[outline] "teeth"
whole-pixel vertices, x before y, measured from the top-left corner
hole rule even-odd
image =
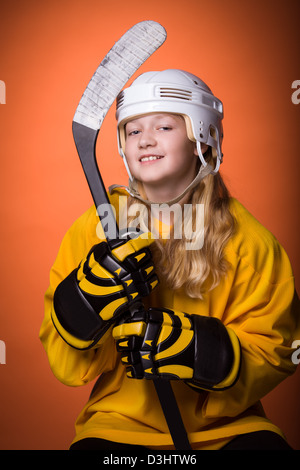
[[[145,157],[141,158],[141,160],[139,161],[144,162],[154,160],[160,159],[163,157],[159,156],[148,156],[150,157]]]

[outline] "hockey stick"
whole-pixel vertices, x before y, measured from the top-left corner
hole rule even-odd
[[[74,116],[72,126],[74,140],[87,181],[101,222],[104,216],[99,210],[100,206],[105,204],[105,219],[106,225],[102,224],[108,245],[112,247],[124,242],[120,237],[118,228],[97,163],[95,150],[98,134],[103,121],[108,111],[118,94],[129,79],[148,57],[156,51],[166,39],[166,30],[159,24],[152,21],[144,21],[135,25],[122,36],[115,44],[102,61],[89,83],[81,99]],[[157,379],[153,381],[176,449],[186,450],[191,448],[189,444],[187,436],[175,398],[171,385],[169,381]],[[115,227],[115,232],[112,238],[109,227]]]

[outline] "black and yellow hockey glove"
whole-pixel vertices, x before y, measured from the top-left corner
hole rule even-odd
[[[52,320],[58,332],[67,343],[78,349],[88,349],[95,346],[112,324],[126,311],[130,308],[133,303],[139,301],[142,297],[147,296],[158,283],[158,279],[155,273],[149,246],[153,241],[150,234],[141,234],[135,238],[131,238],[126,242],[115,248],[111,251],[105,241],[93,247],[77,269],[73,270],[58,286],[54,295],[54,308],[52,314]]]
[[[228,388],[234,384],[238,376],[241,358],[239,341],[233,330],[225,327],[221,321],[215,318],[198,315],[192,315],[167,309],[150,308],[135,314],[126,323],[120,323],[113,328],[113,335],[117,342],[117,350],[122,353],[122,361],[126,366],[128,377],[154,379],[159,377],[172,380],[184,380],[189,385],[196,389],[221,390]]]

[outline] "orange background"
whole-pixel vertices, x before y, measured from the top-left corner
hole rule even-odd
[[[299,126],[300,107],[291,102],[291,82],[300,78],[299,61],[299,1],[250,0],[246,2],[215,0],[154,0],[150,2],[109,0],[12,1],[0,3],[0,79],[6,83],[6,105],[0,105],[1,209],[1,288],[0,338],[6,343],[7,363],[0,366],[0,449],[66,449],[73,437],[75,419],[89,395],[91,385],[76,389],[67,387],[57,381],[51,372],[38,335],[43,316],[43,296],[48,284],[48,275],[63,236],[70,225],[92,202],[72,138],[71,125],[76,107],[89,79],[104,56],[119,37],[136,22],[147,19],[159,21],[168,31],[168,40],[143,66],[138,72],[169,67],[185,69],[201,77],[224,103],[225,113],[224,161],[221,172],[231,191],[283,244],[291,260],[299,288],[299,150],[300,145]],[[300,419],[300,370],[262,400],[268,416],[281,427],[294,447],[300,449],[299,423]],[[97,145],[98,160],[106,184],[127,182],[126,175],[117,152],[114,112],[111,108],[103,125]]]

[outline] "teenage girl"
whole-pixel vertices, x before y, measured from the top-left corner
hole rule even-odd
[[[40,333],[53,372],[60,381],[71,386],[80,386],[98,378],[90,398],[76,421],[76,434],[70,449],[143,449],[172,449],[173,443],[154,388],[153,378],[171,379],[174,392],[193,449],[289,449],[281,430],[265,417],[260,399],[296,370],[291,358],[293,341],[300,338],[299,311],[292,270],[286,253],[272,234],[265,228],[234,198],[230,197],[219,171],[221,160],[223,106],[203,81],[194,75],[180,70],[144,73],[119,95],[117,105],[119,150],[129,174],[129,188],[112,187],[110,197],[118,219],[126,220],[129,226],[140,229],[109,251],[94,206],[76,221],[65,236],[50,275],[50,285],[45,298],[45,316]]]

